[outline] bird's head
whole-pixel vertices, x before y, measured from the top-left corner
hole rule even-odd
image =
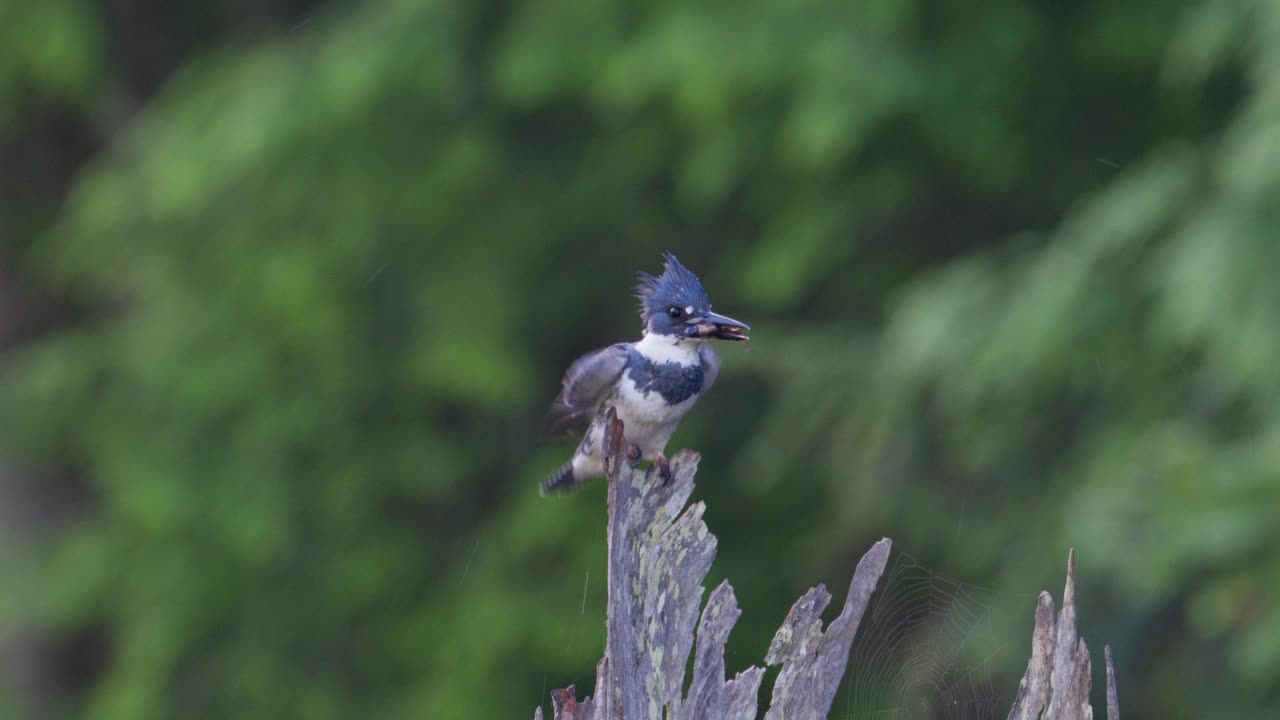
[[[712,312],[709,299],[697,276],[680,264],[674,255],[664,252],[664,271],[658,278],[642,272],[636,290],[646,334],[669,336],[676,340],[688,340],[701,341],[709,339],[744,341],[749,339],[745,332],[750,329],[746,324]]]

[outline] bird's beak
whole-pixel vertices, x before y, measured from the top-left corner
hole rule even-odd
[[[698,317],[691,318],[686,322],[690,325],[687,334],[692,337],[711,338],[734,341],[745,341],[750,338],[744,333],[750,329],[748,325],[728,317],[710,312],[708,312]]]

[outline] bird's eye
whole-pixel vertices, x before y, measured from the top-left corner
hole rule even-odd
[[[673,306],[668,309],[668,313],[671,318],[675,319],[679,319],[683,314],[683,310],[677,306]]]

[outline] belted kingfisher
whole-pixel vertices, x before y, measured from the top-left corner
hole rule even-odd
[[[629,461],[652,460],[664,478],[669,478],[669,469],[662,452],[680,421],[700,396],[714,384],[721,362],[706,340],[747,341],[748,325],[712,312],[709,298],[697,277],[669,253],[664,253],[664,272],[657,278],[641,271],[636,291],[644,327],[640,342],[615,344],[582,356],[569,367],[562,381],[563,389],[551,407],[552,426],[564,431],[587,429],[573,457],[540,485],[543,494],[571,491],[591,479],[605,474],[602,448],[607,410],[612,406],[623,423]]]

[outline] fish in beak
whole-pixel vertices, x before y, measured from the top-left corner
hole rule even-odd
[[[688,337],[705,338],[735,341],[746,341],[750,338],[746,333],[750,328],[746,324],[728,317],[711,312],[707,312],[686,320],[688,327],[685,332]]]

